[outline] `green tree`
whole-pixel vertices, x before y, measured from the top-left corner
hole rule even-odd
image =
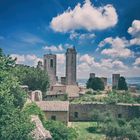
[[[125,78],[124,77],[120,77],[118,83],[118,90],[128,90],[127,84]]]
[[[77,134],[75,129],[73,128],[68,128],[67,126],[60,122],[56,121],[46,121],[44,125],[45,128],[50,131],[52,136],[54,140],[75,140],[77,138]]]
[[[104,84],[102,80],[101,79],[101,78],[96,77],[94,78],[89,78],[89,80],[87,82],[87,88],[90,88],[94,90],[104,90]]]
[[[0,48],[0,139],[3,140],[23,140],[27,139],[26,140],[30,139],[29,134],[33,128],[33,126],[30,122],[30,117],[24,114],[23,115],[22,109],[24,104],[26,100],[26,96],[25,92],[20,89],[18,79],[17,81],[17,77],[14,77],[13,74],[15,64],[13,60],[8,56],[5,56]]]
[[[21,84],[25,85],[29,85],[28,86],[30,90],[41,90],[43,93],[43,98],[46,94],[46,92],[49,86],[49,79],[47,73],[48,72],[43,71],[43,70],[32,67],[20,65],[17,65],[15,68],[14,75],[18,77]]]

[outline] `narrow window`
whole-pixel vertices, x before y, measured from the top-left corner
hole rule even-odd
[[[118,114],[118,118],[122,118],[122,114]]]
[[[74,112],[74,117],[77,118],[78,118],[78,112]]]
[[[52,115],[54,116],[51,116],[51,120],[56,120],[56,116]]]
[[[50,59],[50,67],[53,68],[53,59]]]

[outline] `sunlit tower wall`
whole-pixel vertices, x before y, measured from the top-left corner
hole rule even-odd
[[[73,48],[68,48],[66,52],[66,85],[76,85],[77,84],[76,79],[76,61],[77,63],[76,57],[77,53],[75,47],[71,47]]]
[[[44,70],[46,70],[48,74],[50,81],[50,88],[51,86],[56,84],[56,55],[54,54],[45,54],[44,57]]]
[[[118,83],[120,76],[120,74],[112,74],[112,88],[117,89],[118,87]]]

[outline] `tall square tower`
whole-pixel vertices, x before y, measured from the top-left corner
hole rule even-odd
[[[44,57],[44,70],[46,70],[48,74],[50,81],[50,86],[57,84],[56,83],[56,55],[54,54],[45,54]]]
[[[77,84],[76,79],[76,57],[77,53],[75,49],[75,47],[71,48],[68,48],[66,52],[66,85],[76,85]]]
[[[112,74],[112,88],[117,89],[118,87],[118,83],[120,76],[120,74]]]

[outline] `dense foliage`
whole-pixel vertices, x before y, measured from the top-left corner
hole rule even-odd
[[[48,76],[46,72],[40,69],[32,67],[25,66],[21,65],[17,65],[14,72],[14,75],[18,77],[21,84],[24,85],[28,85],[30,91],[31,90],[41,90],[43,93],[43,95],[44,97],[49,86],[49,81]]]
[[[38,115],[43,124],[46,129],[50,131],[52,136],[54,140],[75,140],[76,136],[77,138],[77,134],[75,130],[76,129],[70,128],[69,128],[64,124],[60,122],[56,121],[49,121],[45,119],[45,115],[39,107],[34,103],[29,103],[31,104],[27,104],[24,109],[24,113],[28,114],[29,115]]]
[[[90,88],[94,90],[104,90],[105,86],[104,88],[104,84],[102,80],[101,79],[101,78],[96,77],[94,78],[89,78],[87,82],[87,88]]]
[[[103,134],[105,134],[107,139],[114,139],[121,140],[126,139],[135,140],[139,140],[140,138],[140,118],[135,118],[131,120],[127,120],[123,118],[116,118],[113,116],[112,116],[110,112],[106,112],[102,113],[98,111],[100,110],[94,110],[93,113],[93,120],[97,122],[97,126],[96,127],[94,126],[89,128],[90,132],[94,133],[99,132]]]
[[[124,77],[120,77],[118,83],[118,90],[128,90],[127,84],[125,78]]]
[[[131,94],[128,92],[124,92],[120,93],[116,91],[112,91],[114,92],[110,92],[107,97],[104,98],[104,102],[108,103],[109,104],[124,103],[136,103],[135,97],[134,99]]]
[[[23,113],[27,114],[28,116],[33,115],[37,115],[40,119],[42,122],[43,124],[45,121],[45,115],[41,109],[35,104],[37,103],[29,103],[26,105],[25,106],[23,110]]]
[[[33,126],[30,122],[30,118],[25,114],[22,111],[23,106],[26,100],[26,93],[20,89],[18,79],[17,77],[13,76],[13,74],[15,63],[9,56],[5,56],[2,52],[2,50],[0,50],[0,139],[5,140],[23,140],[27,139],[26,140],[30,139],[29,134],[33,128]]]
[[[76,130],[73,128],[68,128],[67,126],[60,122],[56,121],[46,121],[44,125],[45,128],[50,131],[52,136],[54,140],[76,140],[77,136]]]

